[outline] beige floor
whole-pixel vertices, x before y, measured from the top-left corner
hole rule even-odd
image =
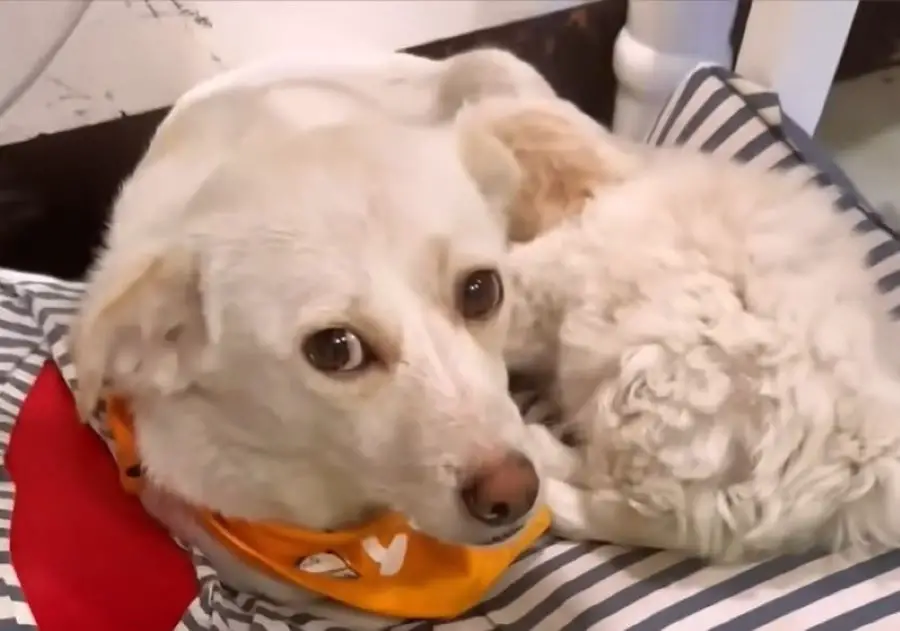
[[[846,171],[870,202],[900,224],[900,66],[836,85],[832,91],[816,135],[819,140],[832,151],[836,160]]]

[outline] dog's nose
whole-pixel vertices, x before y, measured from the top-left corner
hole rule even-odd
[[[534,464],[523,454],[515,451],[480,466],[469,478],[461,490],[461,498],[466,509],[472,517],[485,524],[492,526],[508,525],[524,517],[534,505],[537,499],[540,483]]]

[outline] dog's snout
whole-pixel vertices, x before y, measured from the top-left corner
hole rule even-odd
[[[461,490],[462,501],[468,512],[472,517],[487,525],[494,526],[508,525],[524,517],[531,509],[537,500],[540,482],[536,469],[530,460],[521,452],[509,452],[501,457],[483,464],[472,473]]]

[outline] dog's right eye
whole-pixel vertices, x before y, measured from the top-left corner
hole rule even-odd
[[[307,337],[302,345],[303,352],[308,362],[319,371],[326,373],[345,373],[363,370],[373,362],[376,358],[369,346],[356,334],[349,329],[336,327],[321,330]]]
[[[502,280],[496,269],[477,269],[465,276],[459,284],[456,302],[457,310],[467,320],[484,320],[496,313],[504,299],[504,292]]]

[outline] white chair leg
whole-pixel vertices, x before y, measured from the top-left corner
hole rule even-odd
[[[814,132],[824,107],[858,4],[858,0],[756,0],[752,5],[740,51],[737,58],[736,71],[749,79],[771,88],[778,93],[785,111],[810,135]]]
[[[613,128],[616,133],[636,139],[644,139],[668,97],[690,71],[699,63],[710,62],[730,67],[733,57],[729,39],[737,6],[737,0],[629,0],[627,22],[617,38],[614,53],[614,68],[619,85],[616,97]]]

